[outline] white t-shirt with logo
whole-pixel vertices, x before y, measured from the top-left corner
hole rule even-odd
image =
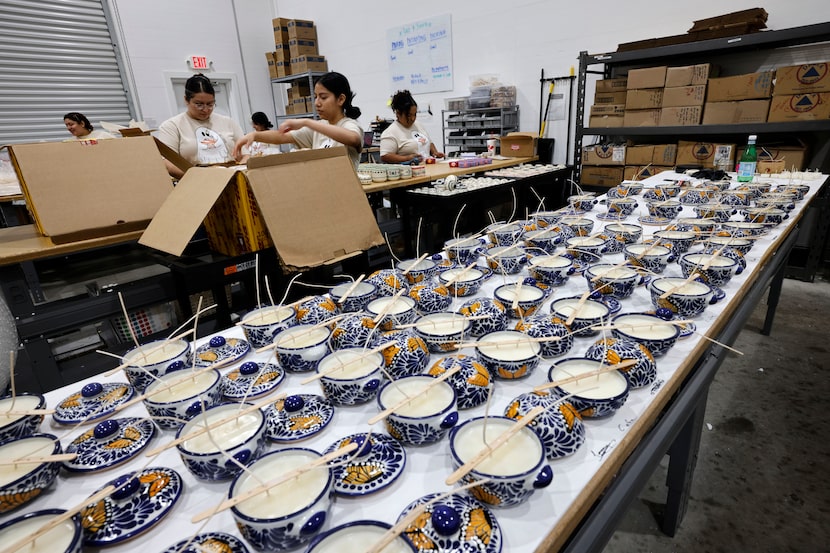
[[[387,154],[409,155],[417,154],[423,157],[428,157],[430,152],[430,138],[422,126],[416,120],[409,128],[405,127],[396,120],[381,134],[380,149],[380,153],[381,157]]]
[[[177,152],[189,162],[195,165],[203,165],[228,162],[233,160],[231,153],[236,142],[243,137],[244,133],[240,125],[230,118],[213,112],[208,120],[202,121],[193,119],[185,112],[162,122],[156,135],[159,140]]]
[[[304,127],[290,132],[293,141],[298,148],[309,148],[314,149],[329,148],[344,145],[321,133],[314,131],[308,127]],[[363,138],[363,130],[357,121],[347,117],[342,117],[335,125],[354,132],[360,137],[361,145]],[[348,154],[356,170],[360,160],[360,150],[347,146]]]

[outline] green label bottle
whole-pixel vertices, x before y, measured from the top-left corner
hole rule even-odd
[[[751,182],[755,174],[757,162],[757,153],[755,144],[757,139],[757,135],[750,135],[748,139],[748,143],[739,161],[737,173],[737,180],[740,182]]]

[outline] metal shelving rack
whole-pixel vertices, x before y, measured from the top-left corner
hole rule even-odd
[[[451,151],[458,152],[486,152],[487,141],[492,135],[499,137],[509,132],[518,131],[519,125],[519,105],[508,107],[493,107],[452,110],[442,110],[443,149],[448,156]]]
[[[322,76],[325,72],[307,72],[299,74],[276,78],[271,79],[271,88],[274,111],[278,124],[281,119],[306,117],[319,118],[315,108],[312,105],[312,111],[300,114],[285,114],[285,85],[300,81],[307,80],[309,87],[313,95],[314,85],[314,81],[317,77]],[[279,94],[275,91],[279,89]]]

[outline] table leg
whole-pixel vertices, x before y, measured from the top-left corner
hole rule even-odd
[[[786,262],[781,264],[771,282],[768,295],[767,304],[767,311],[761,333],[766,336],[770,335],[777,305],[779,301],[787,264]]]

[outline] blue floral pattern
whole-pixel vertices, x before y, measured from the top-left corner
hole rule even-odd
[[[506,408],[504,415],[517,421],[535,407],[543,406],[546,410],[541,413],[528,425],[541,439],[544,445],[547,459],[552,459],[573,455],[585,441],[585,429],[581,415],[573,405],[568,402],[564,402],[547,392],[532,392],[523,394],[513,400]]]
[[[220,532],[205,532],[182,540],[164,550],[162,553],[250,553],[245,544],[239,539],[232,535]]]
[[[358,442],[360,446],[356,451],[359,453],[343,464],[343,459],[336,459],[331,463],[334,476],[334,493],[345,496],[361,496],[381,490],[396,480],[403,472],[406,462],[406,453],[402,444],[389,436],[381,434],[355,434],[343,438],[328,447],[322,454],[326,455],[353,442]],[[368,436],[370,446],[361,445]]]
[[[131,385],[122,383],[111,383],[101,384],[94,383],[84,387],[85,390],[89,386],[96,384],[100,391],[92,395],[86,395],[83,390],[70,395],[62,400],[57,406],[53,415],[55,422],[62,424],[76,424],[84,422],[89,422],[106,417],[114,411],[116,407],[130,400],[134,394],[134,389]]]
[[[6,513],[29,502],[37,497],[50,486],[57,476],[60,468],[60,462],[46,462],[38,465],[27,474],[13,481],[3,484],[0,490],[0,513]],[[62,453],[60,442],[56,436],[49,434],[35,434],[21,439],[35,438],[39,441],[44,438],[53,442],[53,447],[49,454],[53,455]]]
[[[458,312],[467,317],[472,319],[470,333],[473,337],[478,337],[488,333],[507,329],[508,325],[508,320],[507,311],[503,304],[498,300],[489,298],[474,298],[463,303]]]
[[[457,401],[457,408],[462,409],[469,409],[484,404],[492,391],[494,385],[489,372],[484,366],[473,357],[462,354],[443,358],[436,361],[428,371],[429,375],[438,377],[459,365],[460,370],[446,380],[455,389]]]
[[[219,362],[230,362],[238,360],[245,356],[251,349],[250,343],[244,339],[232,338],[225,339],[220,336],[212,338],[209,342],[198,347],[194,354],[194,367],[207,367]]]
[[[410,330],[385,333],[379,343],[390,343],[387,347],[381,351],[384,361],[386,371],[394,378],[419,374],[427,367],[430,357],[430,353],[425,341]]]
[[[88,430],[73,440],[66,448],[66,453],[77,453],[77,458],[67,461],[62,464],[70,472],[91,472],[113,467],[132,458],[148,445],[150,440],[155,434],[156,430],[155,426],[151,420],[134,417],[108,420],[117,422],[118,430],[105,438],[99,438],[95,436],[95,429]]]
[[[322,431],[332,420],[334,413],[334,406],[325,397],[309,394],[301,394],[278,400],[270,405],[266,411],[266,426],[265,435],[269,440],[280,443],[289,443],[305,439]],[[289,410],[294,406],[300,406],[294,410]],[[285,408],[287,402],[289,407]]]

